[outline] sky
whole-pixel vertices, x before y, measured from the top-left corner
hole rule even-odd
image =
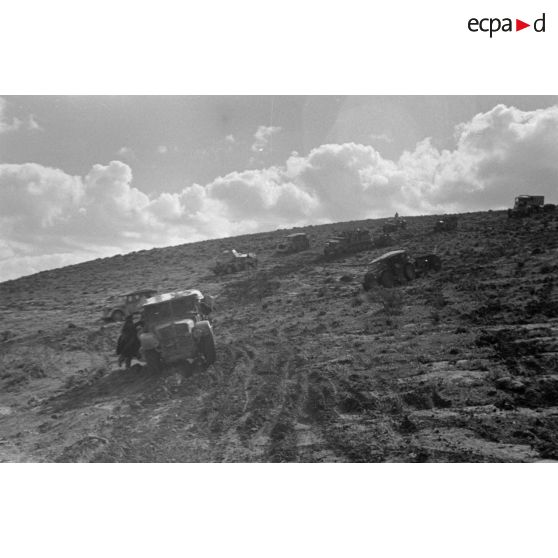
[[[397,212],[402,215],[435,214],[509,207],[518,193],[544,194],[550,202],[558,203],[558,96],[124,96],[0,96],[0,281],[100,257],[142,249],[295,226],[387,216]]]

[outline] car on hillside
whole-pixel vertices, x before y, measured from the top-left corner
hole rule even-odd
[[[113,300],[109,299],[109,303],[104,307],[102,312],[104,320],[118,322],[122,321],[130,315],[138,314],[141,310],[143,303],[149,298],[153,296],[158,292],[154,289],[141,289],[121,295],[117,300]]]

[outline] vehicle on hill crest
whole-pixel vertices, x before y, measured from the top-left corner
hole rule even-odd
[[[515,199],[513,208],[508,209],[508,218],[530,216],[543,211],[544,205],[544,196],[538,195],[527,195],[523,194],[516,197]]]

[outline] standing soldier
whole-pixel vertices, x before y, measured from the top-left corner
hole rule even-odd
[[[133,316],[129,314],[124,323],[120,335],[117,342],[116,353],[119,356],[118,361],[119,368],[124,361],[126,368],[130,367],[132,358],[139,358],[140,343],[137,330],[133,320]]]

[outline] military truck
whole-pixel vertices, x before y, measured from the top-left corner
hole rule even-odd
[[[437,221],[436,222],[433,228],[434,232],[448,232],[456,230],[457,226],[458,220],[456,215],[448,215]]]
[[[370,262],[368,269],[363,280],[363,287],[367,291],[378,285],[388,288],[392,287],[396,284],[404,284],[431,270],[438,271],[441,269],[441,259],[436,254],[428,254],[413,258],[408,254],[406,250],[395,250],[384,254]]]
[[[387,221],[382,228],[384,233],[387,234],[399,231],[400,230],[405,230],[407,227],[407,221],[399,217],[397,217]]]
[[[231,250],[225,250],[219,255],[214,263],[212,270],[218,275],[240,271],[246,269],[254,269],[257,265],[257,256],[253,253],[240,253],[233,249]]]
[[[158,373],[164,366],[183,363],[191,363],[197,359],[203,360],[208,366],[216,361],[216,351],[213,330],[207,318],[212,309],[212,298],[204,297],[199,290],[192,289],[157,295],[146,300],[142,309],[142,330],[139,336],[142,355],[149,369]]]
[[[103,319],[117,322],[122,321],[128,316],[141,312],[141,307],[146,300],[156,294],[158,292],[153,289],[143,289],[124,294],[118,300],[118,301],[108,305],[103,308]]]
[[[508,209],[508,218],[531,216],[530,215],[543,211],[544,205],[544,196],[538,195],[518,195],[515,199],[513,208]]]
[[[310,248],[310,242],[308,237],[306,233],[295,233],[284,237],[282,242],[278,244],[277,248],[277,252],[284,254],[293,253],[306,250]]]
[[[372,243],[374,248],[381,248],[389,246],[393,244],[394,242],[393,238],[388,234],[384,233],[374,237]]]
[[[327,240],[324,249],[324,257],[332,257],[344,254],[352,253],[371,248],[374,247],[369,230],[363,229],[355,229],[353,230],[346,230],[337,235],[332,237]]]

